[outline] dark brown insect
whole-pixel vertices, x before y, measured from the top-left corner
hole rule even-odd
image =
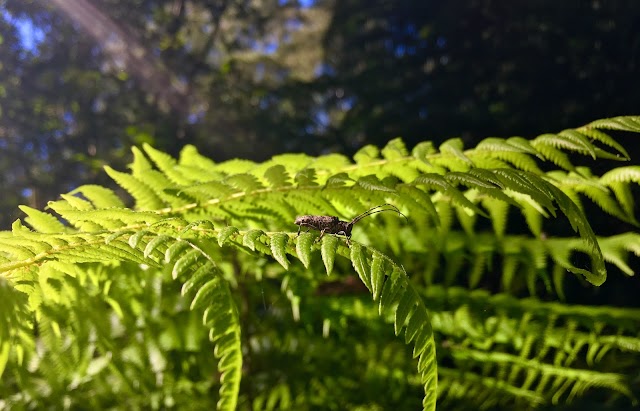
[[[408,220],[406,216],[400,212],[396,206],[389,204],[384,204],[372,208],[354,218],[350,222],[342,221],[337,217],[333,216],[322,216],[308,215],[298,216],[294,223],[299,226],[297,236],[299,235],[302,228],[307,227],[307,232],[312,229],[320,231],[320,235],[317,240],[321,239],[325,233],[345,236],[349,246],[353,225],[362,219],[373,214],[386,211],[396,212]],[[392,207],[390,208],[382,208],[384,207]]]

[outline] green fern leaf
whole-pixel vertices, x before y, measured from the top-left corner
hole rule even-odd
[[[628,166],[626,167],[620,167],[610,171],[606,173],[600,178],[600,182],[606,185],[616,182],[632,182],[640,184],[640,166]]]
[[[130,236],[128,242],[131,248],[137,248],[141,240],[146,236],[152,234],[147,230],[141,230]]]
[[[420,142],[413,148],[412,152],[412,156],[429,166],[433,165],[428,161],[430,156],[437,153],[437,151],[432,142],[428,141],[426,142]]]
[[[270,244],[272,255],[287,271],[289,267],[289,262],[286,256],[286,249],[289,238],[288,234],[282,233],[274,233],[270,238]]]
[[[213,224],[210,220],[198,220],[189,223],[180,231],[180,235],[182,236],[186,234],[191,230],[197,228],[201,230],[209,230],[213,231],[215,228]]]
[[[134,197],[136,208],[143,210],[156,210],[164,207],[164,203],[154,191],[142,181],[131,175],[116,171],[109,166],[105,166],[106,173],[120,186]]]
[[[558,148],[562,148],[582,153],[586,153],[590,155],[595,159],[596,157],[595,151],[593,145],[590,144],[584,136],[579,133],[572,130],[566,130],[558,134],[544,134],[537,137],[532,143],[538,151],[542,152],[541,148],[533,143],[541,143]]]
[[[445,177],[448,180],[456,184],[460,183],[467,187],[478,190],[481,193],[502,201],[506,202],[515,206],[519,206],[519,204],[506,194],[490,180],[489,181],[481,179],[470,173],[449,172]],[[487,170],[477,171],[480,173]]]
[[[387,160],[393,160],[401,158],[407,157],[409,153],[404,143],[401,138],[397,138],[389,141],[386,145],[381,151],[382,156]]]
[[[216,301],[212,298],[217,289],[218,284],[221,280],[217,277],[213,277],[199,287],[191,303],[190,308],[191,310],[195,310],[209,305],[212,301]],[[192,250],[198,254],[200,253],[195,250]]]
[[[439,146],[439,151],[446,154],[449,154],[460,160],[461,160],[469,166],[473,166],[473,161],[466,156],[463,151],[464,147],[462,139],[458,138],[454,138],[446,141]]]
[[[483,216],[487,216],[486,213],[479,208],[467,198],[455,187],[442,176],[434,173],[430,173],[428,174],[424,174],[418,177],[413,183],[420,185],[424,185],[431,189],[443,192],[446,195],[455,203],[459,205]]]
[[[322,259],[326,269],[327,275],[330,275],[333,269],[334,263],[339,241],[336,237],[330,235],[322,237],[321,252]]]
[[[614,148],[618,153],[615,157],[620,160],[630,160],[629,153],[616,141],[607,134],[593,128],[589,128],[588,126],[579,129],[580,132],[588,136],[592,139],[600,142],[607,146]],[[622,156],[622,158],[619,157]]]
[[[597,127],[597,122],[593,122],[583,127],[577,129],[579,132],[584,134],[593,140],[598,141],[602,143],[607,146],[614,148],[619,154],[613,156],[614,159],[623,160],[630,160],[630,157],[626,150],[617,142],[607,134],[597,129],[600,128],[609,128],[607,127]],[[637,117],[634,117],[630,122],[634,122]],[[626,129],[628,130],[623,131],[636,131]],[[600,153],[598,157],[601,157]],[[594,128],[594,124],[596,125]]]
[[[574,167],[566,153],[560,150],[553,146],[550,141],[545,140],[541,140],[535,139],[531,141],[531,145],[546,159],[557,165],[562,168],[569,171],[573,171]]]
[[[130,165],[131,170],[134,177],[141,178],[150,171],[154,169],[149,159],[145,155],[139,148],[134,146],[132,149],[133,157],[133,161]]]
[[[369,265],[362,247],[356,243],[351,244],[351,260],[353,265],[361,280],[366,286],[370,292],[373,292],[371,281],[371,276],[368,271]]]
[[[379,161],[379,150],[376,146],[370,145],[366,145],[360,149],[354,154],[353,158],[356,163],[360,165],[365,165],[375,161]]]
[[[80,194],[92,202],[94,208],[124,208],[125,206],[119,197],[111,190],[101,186],[95,185],[83,185],[70,192],[70,194]]]
[[[257,229],[253,229],[246,232],[243,237],[243,245],[248,247],[253,251],[255,251],[258,240],[265,233],[261,230]]]
[[[180,255],[183,255],[190,245],[187,241],[175,241],[167,248],[164,254],[164,262],[169,263],[175,261],[180,258]],[[166,241],[171,241],[174,239],[170,237]],[[166,238],[164,235],[160,237]]]
[[[297,258],[301,261],[305,268],[309,268],[311,260],[311,253],[313,245],[316,235],[311,233],[303,233],[297,238],[296,247]]]
[[[379,289],[381,278],[384,283],[379,301],[379,314],[389,310],[395,318],[394,328],[398,336],[405,327],[405,341],[409,342],[414,341],[414,358],[418,356],[418,368],[421,383],[424,384],[425,394],[423,401],[424,410],[435,410],[435,404],[437,396],[437,369],[435,353],[435,343],[427,312],[420,296],[416,293],[405,272],[400,270],[396,265],[390,262],[393,267],[389,275],[385,277],[383,260],[389,260],[385,256],[358,243],[352,243],[351,248],[351,260],[354,268],[361,278],[363,282],[373,293],[378,293],[374,289]]]
[[[347,173],[338,173],[330,176],[327,180],[325,184],[328,187],[341,187],[351,183],[354,181],[351,177],[349,177]]]
[[[386,311],[393,309],[397,303],[397,296],[402,294],[403,288],[403,282],[399,280],[399,272],[395,270],[387,278],[384,284],[380,298],[379,307],[379,313],[381,314]]]
[[[562,137],[568,141],[572,142],[576,147],[580,148],[576,151],[585,151],[594,159],[598,158],[597,157],[594,146],[587,140],[583,134],[575,130],[564,130],[557,135]]]
[[[143,146],[144,151],[166,177],[172,182],[178,185],[182,185],[187,186],[193,184],[194,180],[181,172],[175,159],[169,155],[156,149],[145,143]]]
[[[188,271],[191,270],[193,265],[199,260],[201,256],[201,252],[195,249],[191,249],[183,254],[175,263],[172,270],[172,278],[175,279],[184,274]],[[194,309],[195,300],[198,296],[197,294],[194,298],[191,309]]]
[[[583,127],[584,128],[606,129],[623,131],[640,132],[640,116],[620,116],[618,117],[598,120],[594,121]]]
[[[65,231],[65,227],[57,218],[50,214],[32,208],[27,206],[22,205],[18,207],[28,216],[24,220],[35,230],[44,233],[60,233]]]
[[[216,274],[216,268],[210,261],[206,261],[195,270],[183,284],[181,290],[181,295],[184,296],[200,289],[207,281],[211,279],[212,274]]]
[[[62,194],[61,196],[72,208],[77,210],[82,211],[90,210],[94,208],[90,202],[82,199],[74,195],[66,194]]]
[[[165,235],[159,235],[151,239],[147,244],[144,249],[143,254],[145,258],[149,258],[154,251],[160,246],[165,244],[174,239],[170,237]]]
[[[206,306],[203,316],[203,323],[210,328],[209,337],[211,341],[215,343],[214,355],[219,358],[218,369],[221,374],[220,380],[221,384],[219,392],[220,398],[216,408],[221,411],[231,411],[236,409],[238,400],[242,368],[242,345],[238,312],[227,282],[222,280],[217,276],[212,276],[213,272],[207,270],[213,267],[208,261],[201,268],[206,268],[210,279],[199,287],[191,304],[192,310]]]
[[[108,236],[105,240],[105,244],[108,244],[117,239],[125,235],[129,234],[133,235],[133,231],[130,229],[125,229],[123,230],[119,230],[114,232]]]
[[[230,226],[222,229],[220,231],[218,235],[218,243],[221,248],[231,237],[231,236],[235,235],[239,233],[239,230],[235,227]]]
[[[314,168],[305,168],[296,173],[294,177],[294,180],[297,185],[301,187],[314,186],[318,186],[316,171]]]
[[[203,170],[211,170],[215,168],[215,163],[210,159],[205,157],[200,154],[195,146],[191,145],[185,145],[180,153],[179,164],[183,166],[187,166]]]
[[[399,302],[395,312],[394,329],[396,336],[398,336],[404,327],[408,317],[414,309],[417,303],[417,299],[413,298],[415,296],[405,290]]]
[[[388,269],[386,265],[386,260],[379,253],[374,253],[372,257],[371,268],[371,291],[373,295],[373,299],[377,301],[380,297],[384,284],[386,273]]]
[[[429,194],[419,188],[409,185],[403,185],[398,188],[399,200],[410,208],[414,208],[427,213],[431,218],[436,226],[440,225],[440,216]]]
[[[284,166],[280,165],[275,165],[266,170],[264,176],[268,181],[271,186],[276,188],[290,186],[291,184],[289,175],[286,170]]]
[[[180,192],[183,192],[203,203],[209,201],[216,199],[220,200],[228,197],[237,192],[237,189],[221,181],[208,181],[208,182],[195,185],[181,189]]]
[[[384,192],[395,193],[395,189],[388,187],[375,176],[373,175],[369,175],[360,178],[357,180],[357,184],[367,190],[374,191],[380,191]]]
[[[250,174],[234,174],[226,179],[224,182],[233,186],[239,190],[241,190],[246,193],[250,193],[254,191],[259,190],[264,188],[262,184],[258,180],[256,177]]]
[[[589,247],[593,265],[592,270],[593,272],[581,270],[582,273],[588,281],[595,285],[601,285],[606,279],[606,271],[603,256],[594,233],[585,216],[582,212],[566,195],[563,191],[548,183],[548,188],[553,194],[556,199],[557,203],[562,211],[568,218],[572,226],[582,237]]]

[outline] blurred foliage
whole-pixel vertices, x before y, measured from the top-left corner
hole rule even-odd
[[[599,214],[636,224],[635,199],[628,193],[640,183],[640,167],[623,165],[598,175],[573,164],[584,156],[601,160],[627,153],[610,135],[610,130],[640,132],[640,116],[597,120],[584,126],[534,138],[486,138],[475,147],[464,147],[459,139],[450,139],[438,147],[426,140],[410,152],[399,138],[382,147],[365,146],[353,156],[282,154],[260,163],[242,159],[215,163],[187,145],[176,159],[147,145],[135,149],[129,173],[106,167],[106,172],[135,203],[130,209],[113,191],[97,185],[83,185],[49,204],[50,213],[22,206],[25,216],[0,235],[0,409],[186,409],[251,410],[418,410],[453,410],[524,410],[577,403],[585,407],[638,406],[640,349],[640,311],[624,303],[579,305],[565,300],[565,289],[581,280],[603,287],[617,277],[631,286],[640,253],[640,235],[634,230],[614,237],[595,236],[581,207],[595,202]],[[334,214],[347,221],[370,204],[395,204],[408,217],[406,221],[393,213],[376,214],[356,223],[350,242],[335,233],[297,232],[293,222],[302,209],[313,215]],[[565,237],[542,232],[542,228],[566,220],[573,228]],[[544,165],[557,164],[561,170],[543,171]]]

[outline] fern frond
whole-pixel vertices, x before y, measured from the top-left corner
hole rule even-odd
[[[457,378],[446,369],[441,372],[449,395],[475,389],[481,406],[501,403],[486,384],[490,383],[511,402],[528,404],[553,401],[553,395],[569,400],[595,383],[624,395],[631,394],[620,376],[628,370],[588,372],[581,364],[609,361],[608,352],[636,351],[640,344],[623,323],[634,321],[580,308],[567,314],[568,306],[458,292],[453,285],[465,284],[474,289],[496,273],[505,291],[553,289],[561,296],[566,272],[578,273],[597,286],[606,280],[605,262],[632,276],[635,268],[627,259],[630,254],[640,255],[640,238],[634,232],[603,239],[595,235],[582,208],[585,197],[617,219],[635,223],[633,190],[640,181],[638,167],[620,167],[599,176],[571,163],[573,155],[627,160],[627,152],[604,131],[608,129],[640,132],[640,119],[625,116],[527,140],[519,137],[486,139],[475,148],[464,148],[461,139],[450,139],[437,148],[430,142],[419,143],[411,152],[399,138],[381,148],[366,145],[352,159],[334,154],[315,158],[300,154],[281,155],[262,163],[234,159],[218,164],[200,155],[193,147],[186,147],[177,160],[147,145],[135,150],[130,174],[105,168],[118,185],[134,198],[135,208],[127,209],[111,190],[96,186],[83,186],[49,204],[49,214],[23,206],[26,225],[16,220],[10,232],[0,233],[0,292],[24,310],[1,321],[0,327],[0,364],[16,387],[27,377],[16,365],[22,356],[33,363],[39,377],[54,380],[56,375],[79,375],[74,384],[86,384],[89,393],[99,384],[106,399],[110,390],[143,398],[131,407],[144,408],[146,392],[158,392],[154,382],[141,381],[137,388],[130,385],[135,369],[151,369],[157,380],[169,379],[167,350],[189,343],[193,353],[202,351],[197,339],[209,332],[215,355],[197,357],[219,371],[219,379],[208,378],[203,392],[217,387],[220,395],[219,409],[234,409],[243,399],[240,387],[243,359],[260,340],[249,336],[243,345],[240,327],[253,314],[247,280],[263,279],[266,288],[274,281],[292,307],[294,320],[305,318],[305,300],[317,286],[331,280],[315,274],[355,272],[378,306],[361,309],[392,322],[396,337],[403,332],[406,345],[412,342],[418,370],[409,384],[424,391],[423,409],[434,409],[438,393],[434,330],[452,341],[441,353],[460,368]],[[364,220],[355,225],[350,248],[338,237],[327,232],[317,245],[318,232],[295,234],[294,218],[299,214],[334,215],[346,221],[377,204],[396,204],[409,218],[408,224],[383,213]],[[545,217],[564,214],[580,238],[549,237],[542,232]],[[35,318],[43,329],[37,340],[47,348],[37,363],[32,334],[14,325]],[[512,206],[520,210],[534,237],[514,234]],[[171,299],[169,317],[184,316],[189,321],[167,324],[158,311],[160,297]],[[281,392],[268,407],[290,403],[286,396],[297,392],[284,382],[278,382]],[[61,379],[45,389],[62,393],[72,382]],[[327,335],[338,318],[323,318],[323,336]],[[591,266],[576,263],[576,253],[589,255]],[[439,295],[422,295],[418,285],[428,285]],[[484,232],[482,217],[490,217],[493,232]],[[133,318],[152,325],[141,334]],[[452,287],[446,291],[430,285],[439,281]],[[445,296],[449,309],[436,306],[441,296]],[[403,259],[412,275],[411,279],[396,259]],[[172,364],[178,368],[191,363],[183,358]],[[547,171],[555,164],[566,171]],[[205,327],[197,327],[196,313]],[[183,336],[187,323],[191,337]],[[282,312],[272,315],[283,322]],[[20,342],[15,349],[7,341]]]

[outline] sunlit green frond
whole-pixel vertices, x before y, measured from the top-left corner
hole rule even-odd
[[[383,268],[380,260],[388,258],[374,251],[368,250],[358,244],[352,244],[351,251],[351,258],[354,268],[367,288],[376,296],[382,288],[380,299],[380,312],[392,311],[395,317],[394,328],[397,336],[406,325],[405,334],[406,343],[414,341],[413,357],[418,359],[418,368],[425,391],[423,410],[435,410],[435,406],[437,394],[437,375],[434,338],[427,312],[422,301],[409,282],[406,273],[393,263],[390,263],[389,271],[385,273],[380,272]],[[375,268],[375,279],[372,273]],[[386,275],[386,280],[380,279]]]
[[[105,169],[106,173],[119,185],[132,195],[135,201],[136,208],[144,210],[155,210],[163,207],[164,205],[160,197],[148,186],[146,182],[141,181],[131,175],[117,171],[106,165]]]
[[[70,194],[75,195],[80,194],[91,202],[96,209],[105,208],[121,208],[125,206],[121,199],[111,190],[101,186],[95,185],[83,185],[70,192]]]
[[[55,216],[32,208],[27,206],[19,206],[20,210],[27,214],[25,221],[28,224],[35,230],[44,233],[48,233],[61,232],[65,231],[65,227]]]
[[[161,172],[172,182],[179,185],[189,185],[194,183],[194,179],[190,176],[182,171],[178,165],[177,161],[167,154],[156,149],[147,144],[146,143],[143,147],[145,152],[150,158]]]
[[[634,397],[627,379],[640,343],[636,334],[638,313],[630,309],[580,307],[510,296],[506,293],[563,297],[574,272],[597,286],[606,280],[606,267],[630,276],[636,272],[634,256],[640,256],[640,237],[634,232],[598,238],[589,223],[599,218],[584,212],[603,211],[610,220],[637,223],[634,194],[640,181],[638,166],[612,168],[599,175],[583,164],[602,159],[628,160],[627,152],[606,130],[640,132],[639,117],[619,117],[533,138],[487,138],[475,147],[464,147],[462,139],[451,139],[438,146],[425,140],[410,150],[400,138],[381,148],[366,144],[351,160],[343,155],[284,154],[261,163],[238,159],[215,163],[187,145],[176,159],[149,146],[135,149],[129,173],[106,167],[107,174],[136,202],[131,209],[110,190],[96,185],[80,187],[50,203],[47,212],[21,207],[26,216],[0,235],[0,337],[0,396],[14,409],[110,407],[109,398],[133,398],[130,408],[169,408],[199,398],[208,410],[212,392],[219,392],[217,409],[297,407],[307,404],[309,380],[320,398],[365,390],[353,362],[327,364],[336,374],[322,374],[327,358],[356,356],[368,369],[367,383],[375,384],[374,374],[394,379],[422,399],[423,409],[434,410],[436,398],[469,400],[477,408],[531,406],[571,400],[597,386],[607,392]],[[394,204],[408,217],[408,222],[382,213],[356,223],[348,239],[328,229],[323,233],[293,224],[299,215],[335,216],[346,222],[379,204]],[[413,357],[389,361],[385,350],[402,357],[401,333],[406,344],[413,344]],[[561,234],[547,232],[550,225],[568,222],[578,235],[558,224]],[[364,291],[372,296],[351,306],[343,295],[358,299]],[[274,377],[274,361],[287,368],[280,377]],[[435,349],[444,362],[438,382]],[[358,333],[376,329],[370,341],[362,341]],[[493,295],[475,288],[500,289],[506,294]],[[47,403],[48,394],[71,403]],[[257,394],[248,392],[264,385],[265,395]],[[300,329],[283,327],[291,319]],[[240,383],[243,373],[253,380]]]

